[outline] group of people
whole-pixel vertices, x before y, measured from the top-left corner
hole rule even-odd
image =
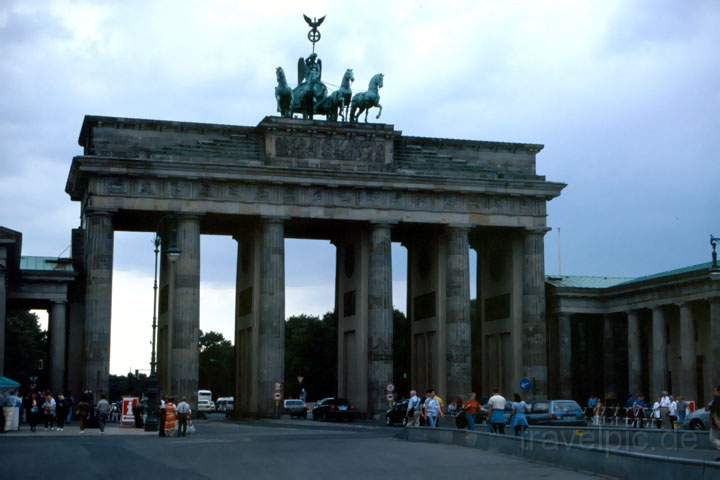
[[[440,419],[447,414],[455,416],[456,427],[474,430],[485,419],[490,431],[494,433],[504,433],[507,420],[506,413],[508,400],[502,396],[499,388],[495,388],[485,407],[480,403],[475,392],[471,392],[467,401],[464,401],[462,397],[458,397],[445,408],[445,402],[432,387],[426,390],[424,398],[418,397],[417,390],[412,390],[408,401],[406,414],[408,426],[426,426],[432,428],[437,428]],[[521,435],[528,427],[526,414],[529,410],[528,405],[524,402],[519,394],[515,393],[511,405],[510,425],[514,431],[515,435]]]
[[[186,436],[188,432],[188,425],[192,433],[191,413],[192,413],[191,407],[184,396],[176,406],[174,397],[161,398],[159,418],[159,437]]]
[[[587,404],[588,417],[592,418],[592,424],[599,425],[604,424],[604,419],[622,416],[627,419],[629,424],[635,428],[643,428],[647,425],[653,425],[657,428],[663,428],[674,429],[679,428],[684,424],[689,411],[689,404],[682,395],[675,397],[663,390],[652,403],[646,401],[645,396],[641,394],[631,396],[628,400],[624,409],[619,406],[609,407],[598,397],[594,395],[589,398]]]
[[[44,426],[45,431],[63,431],[66,425],[75,419],[79,419],[80,431],[84,432],[91,418],[95,418],[102,433],[110,411],[110,405],[103,394],[97,404],[93,404],[93,394],[88,391],[84,392],[77,401],[71,396],[66,397],[63,393],[54,394],[49,390],[45,391],[31,391],[23,397],[12,395],[5,399],[5,406],[11,406],[18,407],[20,412],[19,423],[29,425],[30,431],[35,432],[39,426]],[[8,405],[9,401],[13,405]]]

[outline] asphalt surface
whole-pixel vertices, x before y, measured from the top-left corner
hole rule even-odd
[[[0,467],[3,478],[41,479],[50,478],[137,480],[147,478],[155,480],[170,479],[325,479],[453,479],[500,478],[509,474],[521,478],[582,479],[599,477],[542,464],[529,462],[519,458],[448,445],[410,443],[393,438],[398,429],[366,424],[338,424],[288,420],[233,423],[216,418],[196,422],[197,434],[184,438],[159,438],[154,434],[111,426],[101,435],[96,429],[80,434],[76,427],[67,427],[64,432],[46,432],[42,429],[35,433],[24,431],[0,436]]]

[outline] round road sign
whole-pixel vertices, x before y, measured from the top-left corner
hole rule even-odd
[[[389,392],[386,396],[387,400],[391,401],[394,400],[394,394],[390,393]]]
[[[276,392],[274,395],[274,399],[277,400],[281,400],[282,396],[283,395],[279,392]]]
[[[530,390],[532,388],[532,384],[533,384],[532,380],[528,378],[522,378],[520,382],[520,386],[521,390],[526,391]]]
[[[393,392],[395,388],[395,386],[391,383],[390,383],[386,386],[386,390],[389,392]]]

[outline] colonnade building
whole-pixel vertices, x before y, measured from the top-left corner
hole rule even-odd
[[[391,242],[399,242],[407,248],[407,312],[410,322],[411,365],[410,384],[417,388],[433,386],[446,398],[499,386],[506,392],[516,391],[521,378],[531,380],[531,398],[582,393],[571,389],[584,370],[576,364],[584,349],[559,347],[586,341],[584,318],[604,314],[621,353],[609,340],[602,348],[611,358],[622,358],[621,304],[608,300],[616,294],[625,299],[628,287],[574,291],[569,278],[549,278],[547,293],[543,257],[547,202],[559,195],[565,185],[536,174],[536,159],[542,145],[407,136],[387,124],[354,124],[266,117],[255,127],[89,116],[83,122],[79,142],[84,151],[72,160],[65,191],[81,208],[81,225],[73,231],[73,258],[66,273],[74,279],[64,301],[71,321],[58,313],[50,316],[50,328],[57,343],[50,368],[64,389],[108,390],[114,231],[157,232],[162,239],[158,307],[158,378],[162,392],[195,399],[198,387],[198,354],[201,235],[227,235],[238,241],[235,319],[236,371],[236,407],[241,414],[270,415],[284,376],[284,238],[325,239],[336,245],[335,308],[338,320],[338,393],[369,415],[386,407],[386,386],[393,383]],[[690,295],[677,301],[692,301],[699,332],[706,326],[716,335],[717,307],[707,306],[711,320],[703,320],[704,298]],[[469,249],[477,251],[477,313],[471,322]],[[696,352],[706,352],[705,365],[720,364],[716,347],[696,344]],[[624,302],[629,311],[655,303]],[[707,382],[716,381],[716,373],[706,366]],[[705,294],[710,299],[716,284],[708,281]],[[11,296],[18,277],[0,295]],[[673,324],[669,312],[664,323]]]

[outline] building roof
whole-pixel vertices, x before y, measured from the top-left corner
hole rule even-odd
[[[611,287],[617,285],[633,280],[632,277],[616,277],[594,276],[546,276],[546,281],[554,286],[562,288],[590,288],[594,289]]]
[[[49,271],[74,272],[72,261],[72,259],[68,258],[33,256],[22,256],[20,262],[20,267],[21,271]]]
[[[619,286],[630,286],[634,284],[639,284],[647,281],[664,279],[695,272],[709,271],[711,267],[711,263],[707,262],[652,274],[638,277],[615,277],[593,276],[546,276],[546,282],[556,287],[563,288],[577,288],[600,289],[609,288]]]

